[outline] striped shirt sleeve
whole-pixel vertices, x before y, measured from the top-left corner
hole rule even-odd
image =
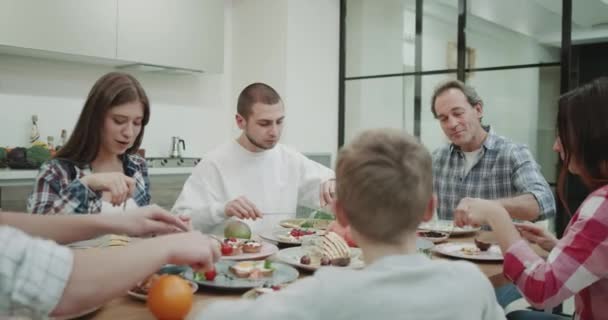
[[[73,255],[70,250],[51,241],[33,238],[18,230],[7,226],[0,226],[0,316],[27,316],[35,318],[44,318],[56,307],[62,296],[72,270],[73,260]]]

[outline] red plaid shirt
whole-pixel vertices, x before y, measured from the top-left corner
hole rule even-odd
[[[542,259],[522,240],[512,245],[506,253],[504,263],[504,272],[507,277],[512,280],[530,303],[537,308],[552,308],[574,294],[575,300],[576,319],[606,319],[608,315],[608,185],[598,189],[588,196],[571,220],[565,232],[564,236],[550,253],[546,261]]]

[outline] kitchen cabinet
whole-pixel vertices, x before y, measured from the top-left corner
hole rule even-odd
[[[90,1],[74,0],[55,0],[51,1],[29,0],[0,0],[0,45],[63,53],[73,55],[87,56],[105,58],[116,58],[116,46],[117,0]]]
[[[223,36],[224,0],[118,0],[117,58],[121,60],[132,61],[139,63],[160,66],[169,66],[184,69],[208,72],[221,72],[223,65]]]

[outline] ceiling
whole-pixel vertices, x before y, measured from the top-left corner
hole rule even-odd
[[[608,24],[608,0],[603,1],[601,0],[573,0],[572,20],[575,25],[579,27],[588,28],[604,24]],[[555,0],[532,0],[537,3],[537,4],[558,15],[561,16],[562,10],[561,1]]]
[[[483,20],[534,38],[540,42],[548,45],[559,46],[561,39],[561,26],[562,0],[468,0],[468,7],[469,17],[467,21],[467,28],[474,28],[478,25],[481,29],[484,24],[478,24],[475,20]],[[574,44],[608,41],[608,0],[573,0],[572,24],[572,40]],[[458,0],[437,0],[432,2],[425,2],[425,12],[441,10],[440,7],[456,10]]]

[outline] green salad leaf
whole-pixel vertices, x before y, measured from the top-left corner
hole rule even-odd
[[[335,220],[335,216],[332,214],[324,211],[318,210],[314,213],[313,219],[333,220]]]
[[[206,279],[206,278],[203,273],[195,272],[194,271],[193,279],[196,281],[205,281]]]
[[[267,269],[271,269],[273,268],[272,263],[270,260],[265,260],[264,263],[264,268]]]

